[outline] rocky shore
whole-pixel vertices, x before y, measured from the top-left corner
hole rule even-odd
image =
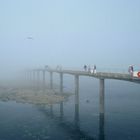
[[[0,101],[14,101],[22,103],[40,104],[56,104],[67,100],[69,96],[73,95],[69,93],[64,93],[62,94],[53,90],[47,89],[45,91],[39,90],[35,90],[27,88],[28,89],[24,88],[20,89],[16,88],[0,88]]]

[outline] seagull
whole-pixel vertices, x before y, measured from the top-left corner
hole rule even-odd
[[[26,38],[29,39],[33,40],[33,37],[29,36],[29,37]]]

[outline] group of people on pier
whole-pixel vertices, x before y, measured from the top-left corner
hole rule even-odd
[[[88,66],[86,65],[83,66],[84,71],[88,72],[92,74],[96,74],[97,73],[96,66],[95,64],[92,68],[89,64]],[[128,69],[128,73],[132,76],[133,76],[134,70],[134,69],[133,65],[129,65]],[[58,65],[57,64],[56,70],[62,70],[62,66]],[[46,64],[45,69],[49,69],[51,68],[47,65]]]
[[[87,72],[95,74],[97,72],[96,67],[96,65],[95,65],[92,67],[91,68],[89,64],[89,66],[85,65],[84,65],[83,69],[84,67],[84,71],[88,71]],[[129,74],[132,76],[133,76],[133,74],[134,70],[133,65],[130,65],[128,69]]]
[[[95,65],[92,67],[85,65],[84,66],[84,71],[86,71],[90,73],[95,74],[97,72],[96,69],[96,65]]]

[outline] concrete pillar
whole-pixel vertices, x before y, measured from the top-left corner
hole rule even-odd
[[[35,89],[37,89],[38,85],[38,76],[36,75],[38,75],[36,70],[34,71],[35,75],[35,79],[34,84]]]
[[[35,82],[35,70],[33,70],[33,82]]]
[[[45,74],[45,70],[42,71],[43,75],[43,90],[44,92],[46,87]]]
[[[32,79],[32,71],[28,71],[29,76],[29,80],[31,83]]]
[[[28,75],[29,73],[29,80],[31,83],[32,79],[32,71],[29,70]]]
[[[37,89],[41,88],[40,87],[40,72],[41,71],[37,70]]]
[[[100,113],[104,113],[104,89],[105,91],[104,86],[104,79],[100,79],[100,87],[99,91],[100,89],[99,98],[99,111]]]
[[[29,72],[27,70],[25,73],[25,78],[28,83],[29,81]]]
[[[53,89],[53,72],[50,72],[50,88]]]
[[[33,75],[32,81],[33,87],[34,89],[36,81],[34,80],[36,80],[35,75],[35,70],[32,71]]]
[[[79,75],[75,75],[75,121],[78,125],[79,121]]]
[[[63,73],[60,73],[60,91],[62,94],[63,90]]]
[[[25,81],[27,86],[30,87],[31,85],[31,73],[28,69],[25,74],[25,78],[26,80]]]
[[[32,85],[32,71],[30,69],[28,73],[29,75],[29,86],[31,89]]]

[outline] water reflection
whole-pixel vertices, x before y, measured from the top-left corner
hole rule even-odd
[[[71,123],[65,120],[67,119],[65,118],[64,117],[61,113],[60,111],[60,115],[58,118],[57,114],[55,117],[54,113],[55,114],[55,112],[53,112],[53,110],[51,106],[54,106],[52,105],[49,107],[51,108],[51,112],[49,113],[46,108],[46,106],[37,106],[40,111],[46,115],[46,117],[50,116],[51,119],[55,121],[56,125],[57,125],[62,128],[68,133],[69,137],[73,140],[81,140],[79,139],[88,140],[94,140],[96,139],[92,137],[87,135],[86,132],[82,131],[80,128],[80,122],[78,118],[79,118],[78,116],[74,119],[73,123]]]
[[[64,115],[63,106],[63,102],[64,101],[60,102],[60,117],[62,120]]]
[[[75,140],[81,139],[88,140],[96,140],[94,139],[101,140],[105,140],[105,130],[104,132],[105,126],[105,118],[104,113],[100,113],[99,116],[99,134],[98,139],[96,136],[96,138],[92,136],[90,136],[85,132],[83,131],[85,130],[81,130],[80,125],[80,123],[79,108],[80,107],[75,105],[75,113],[73,122],[71,123],[65,120],[67,119],[65,118],[63,112],[64,114],[63,107],[63,102],[61,102],[60,105],[60,115],[58,118],[57,114],[55,117],[55,112],[53,110],[53,105],[50,105],[50,114],[47,110],[45,106],[43,106],[39,107],[39,110],[48,116],[49,116],[56,121],[57,121],[58,125],[63,128],[68,132],[69,132],[70,137],[72,134],[72,139]]]
[[[46,115],[45,119],[47,120],[48,116],[52,119],[52,122],[54,119],[54,123],[57,122],[58,129],[59,127],[63,128],[63,131],[67,131],[68,135],[69,136],[70,136],[72,140],[78,140],[82,139],[87,140],[92,140],[96,139],[101,140],[105,140],[104,127],[105,127],[104,118],[104,113],[100,113],[99,116],[99,134],[97,139],[97,137],[89,136],[87,132],[86,132],[82,129],[81,131],[80,121],[80,117],[81,117],[79,113],[79,78],[76,74],[75,79],[75,96],[74,115],[74,119],[72,123],[66,121],[66,118],[64,116],[64,105],[62,100],[59,104],[60,108],[60,116],[55,116],[55,113],[53,109],[54,105],[55,104],[51,104],[50,103],[49,108],[47,111],[45,104],[44,106],[39,106],[39,110],[40,110]],[[60,93],[64,94],[63,93],[63,82],[61,79],[60,89]],[[102,103],[102,111],[104,108],[104,103]],[[38,83],[39,81],[39,71],[38,73]],[[100,110],[99,112],[101,112]],[[103,110],[102,112],[104,112]],[[46,113],[47,112],[49,113]]]
[[[75,115],[74,119],[75,127],[80,128],[80,124],[79,111],[79,104],[75,104],[75,113],[74,117]]]
[[[99,116],[99,140],[105,140],[105,136],[104,132],[105,122],[104,113],[100,113]]]
[[[75,127],[80,128],[80,124],[79,113],[79,75],[75,75],[75,112],[74,117],[75,115],[74,119],[75,117],[74,121],[75,123]]]
[[[53,116],[53,104],[50,104],[50,114],[52,118]]]
[[[32,118],[33,119],[28,119],[28,122],[26,119],[21,123],[17,123],[17,120],[14,121],[16,125],[20,124],[21,130],[22,128],[24,132],[24,127],[28,127],[26,128],[30,136],[30,132],[32,135],[31,137],[35,135],[37,135],[35,130],[35,132],[34,133],[35,128],[38,132],[40,132],[40,128],[42,129],[44,129],[43,132],[40,137],[45,137],[47,134],[51,138],[53,137],[51,136],[53,133],[57,135],[57,132],[53,132],[54,126],[55,124],[55,128],[57,128],[61,131],[62,129],[62,133],[65,137],[65,134],[67,134],[67,137],[72,140],[78,140],[82,139],[87,140],[93,140],[97,139],[101,140],[105,140],[104,131],[104,114],[100,114],[99,117],[99,137],[89,136],[89,134],[81,128],[80,124],[79,107],[80,106],[75,106],[75,113],[74,117],[73,122],[69,123],[71,122],[65,121],[68,119],[64,116],[64,112],[63,107],[64,103],[62,101],[61,103],[56,105],[60,106],[60,112],[59,116],[54,114],[56,114],[56,113],[54,109],[54,104],[46,105],[36,105],[36,106],[43,115],[45,119],[42,120],[41,117],[42,115],[34,113],[35,110],[30,110],[30,114]],[[19,111],[24,113],[23,109],[20,108],[19,108],[17,112]],[[16,114],[14,114],[13,112],[13,116],[15,119],[17,114],[18,117],[18,113]],[[23,108],[26,106],[28,107],[28,105],[24,104],[22,104]],[[53,131],[50,133],[52,134],[45,133],[47,131]],[[20,104],[15,104],[15,107],[18,106],[22,105]],[[27,115],[29,114],[25,115],[25,119],[26,118],[30,117]],[[47,128],[47,130],[46,129],[45,125],[51,126]],[[37,122],[41,122],[42,126],[40,127],[40,123],[35,123]],[[19,121],[22,117],[24,118],[22,114],[20,119],[19,117]],[[17,133],[14,132],[15,137]],[[8,114],[7,119],[8,117],[8,116],[12,116]],[[28,133],[26,137],[27,139],[28,135]],[[10,122],[11,124],[14,122]],[[30,129],[34,129],[33,131]],[[26,110],[28,110],[27,107]],[[43,138],[41,139],[44,140]],[[8,140],[10,139],[5,139]],[[45,117],[44,115],[45,113]],[[53,127],[52,125],[53,123]],[[38,128],[36,128],[37,126]],[[3,137],[5,137],[4,135]]]

